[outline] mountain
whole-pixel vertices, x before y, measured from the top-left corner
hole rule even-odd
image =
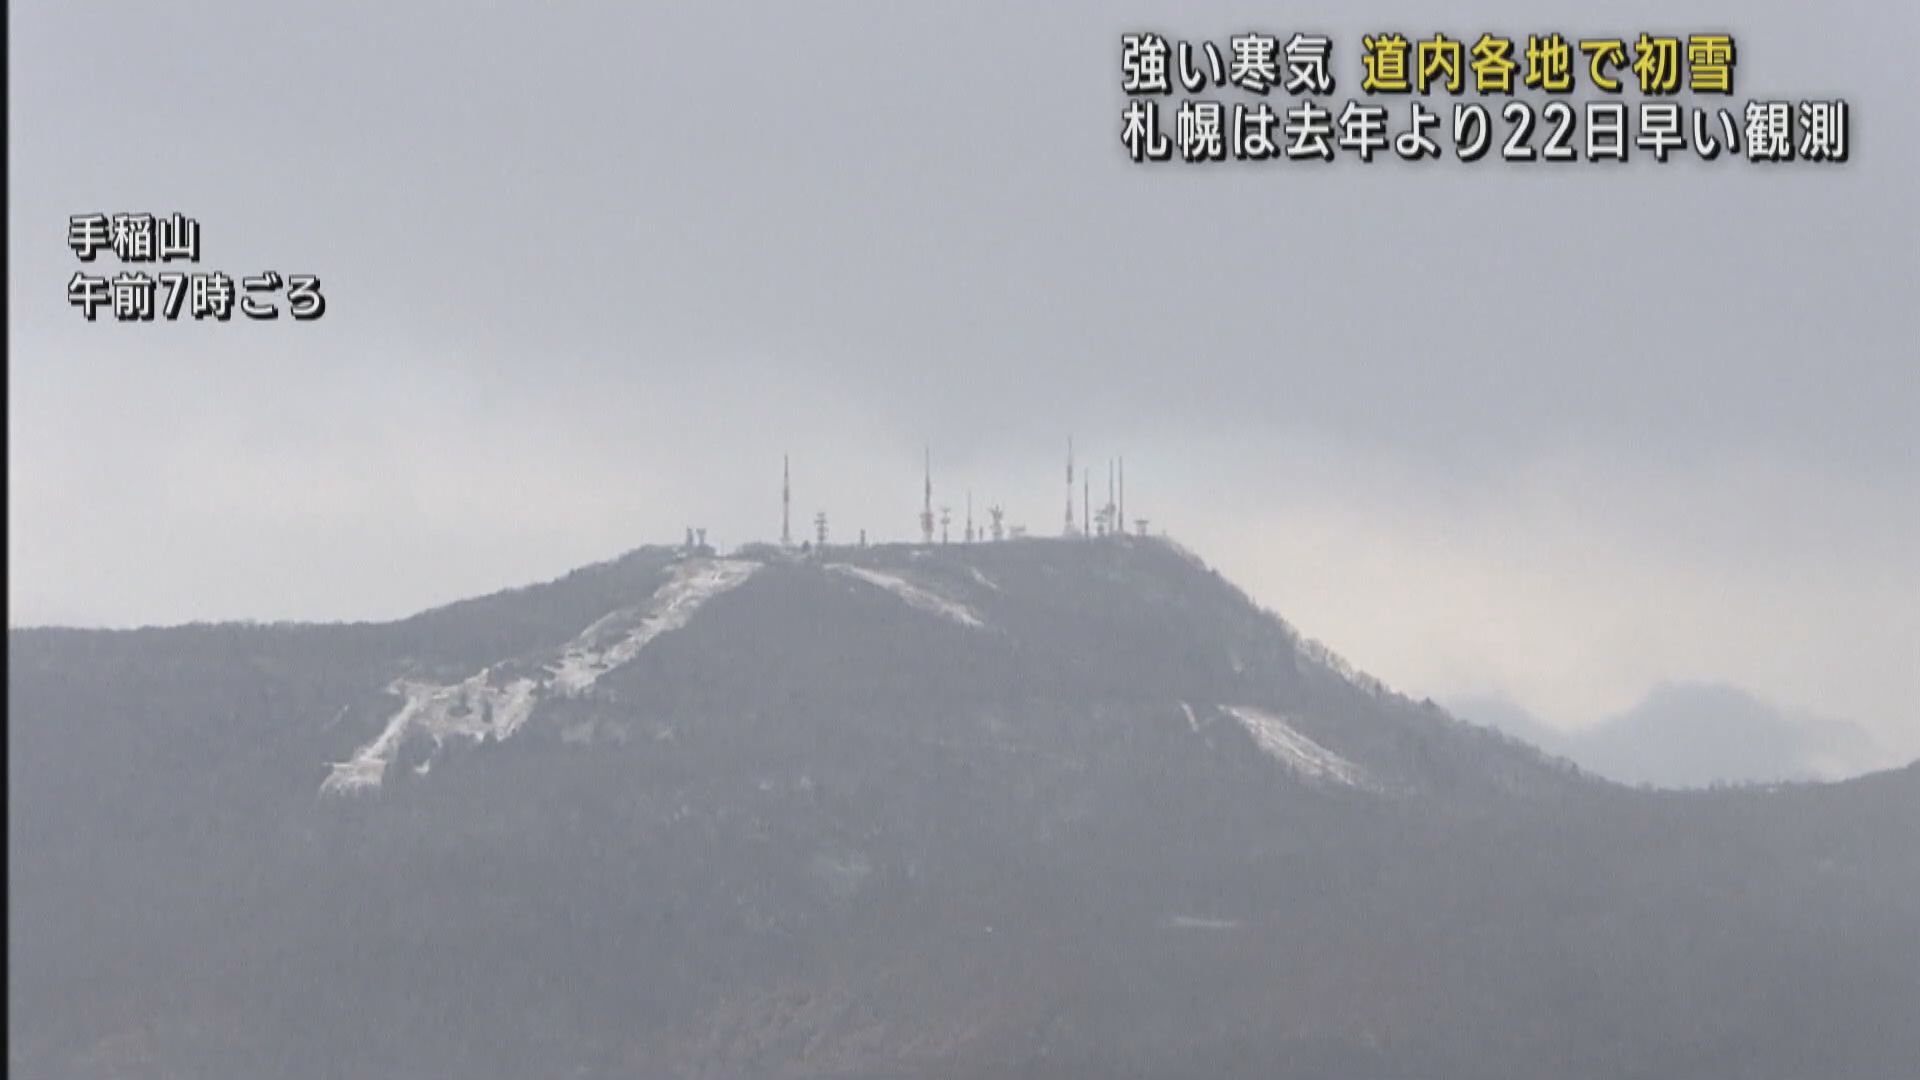
[[[1500,697],[1449,701],[1454,713],[1481,721],[1618,782],[1672,788],[1704,787],[1717,784],[1836,779],[1869,771],[1883,758],[1870,737],[1858,727],[1778,708],[1741,689],[1721,684],[1678,682],[1658,685],[1635,707],[1586,728],[1560,731]]]
[[[1126,539],[691,554],[650,547],[558,579],[381,624],[193,626],[123,632],[34,629],[9,633],[10,1067],[28,1076],[526,1077],[1655,1077],[1895,1077],[1920,1056],[1920,768],[1843,783],[1695,793],[1642,792],[1613,785],[1353,672],[1172,543]]]

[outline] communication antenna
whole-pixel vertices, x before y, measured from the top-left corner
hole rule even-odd
[[[975,541],[976,535],[973,518],[971,492],[969,488],[966,497],[966,513],[964,537],[966,543],[970,544]]]
[[[1124,534],[1124,527],[1126,519],[1124,505],[1125,488],[1124,469],[1124,458],[1122,455],[1118,462],[1119,473],[1118,478],[1118,500],[1116,508],[1116,519],[1117,531]]]
[[[1077,533],[1072,502],[1072,484],[1074,477],[1074,465],[1073,440],[1069,435],[1068,444],[1067,469],[1067,499],[1066,530],[1068,535],[1073,535]]]
[[[790,461],[787,455],[783,455],[782,529],[781,536],[781,547],[792,547],[790,528]]]
[[[930,446],[926,450],[925,467],[925,478],[923,494],[923,510],[921,514],[921,528],[923,544],[932,544],[934,520],[931,498]]]
[[[826,512],[823,510],[816,513],[814,521],[815,525],[817,545],[823,549],[828,544],[828,517]]]
[[[1083,471],[1082,475],[1083,491],[1083,517],[1088,525],[1088,536],[1092,534],[1092,519],[1090,503],[1090,477]]]
[[[990,519],[990,534],[993,541],[1000,541],[1005,537],[1004,518],[1004,509],[997,504],[989,507],[988,512]]]
[[[1111,535],[1124,530],[1116,516],[1116,496],[1115,463],[1111,458],[1109,464],[1109,483],[1108,500],[1102,512],[1102,531],[1104,535]]]
[[[940,510],[940,543],[944,545],[949,542],[949,528],[951,520],[951,506],[943,505]]]

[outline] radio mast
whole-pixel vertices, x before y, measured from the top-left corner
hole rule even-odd
[[[925,477],[923,493],[923,510],[921,514],[922,543],[930,545],[933,541],[934,518],[931,499],[931,483],[930,446],[925,450]]]
[[[782,547],[792,547],[790,528],[790,462],[787,455],[783,455],[782,529],[780,542]]]
[[[1066,474],[1066,497],[1065,522],[1063,535],[1069,537],[1075,535],[1075,526],[1072,497],[1072,485],[1074,477],[1073,446],[1072,436],[1070,434],[1067,445]]]

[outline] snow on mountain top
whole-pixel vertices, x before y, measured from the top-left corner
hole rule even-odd
[[[865,582],[892,593],[914,608],[945,618],[971,628],[984,628],[985,621],[966,605],[939,595],[898,575],[842,563],[828,564],[827,569]]]

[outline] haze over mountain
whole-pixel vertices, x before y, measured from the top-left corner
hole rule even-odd
[[[1920,4],[1743,2],[1684,17],[1655,2],[1543,13],[1536,2],[1481,0],[1462,21],[1399,6],[1224,4],[1149,11],[1084,0],[914,5],[768,3],[463,5],[457,31],[435,6],[348,0],[297,26],[261,4],[14,4],[10,13],[9,561],[9,623],[119,626],[242,618],[386,619],[567,570],[698,521],[729,541],[770,531],[782,453],[794,454],[797,510],[890,537],[911,533],[926,443],[943,493],[998,499],[1038,534],[1059,523],[1062,442],[1077,431],[1086,461],[1126,455],[1143,509],[1264,601],[1417,697],[1495,689],[1566,725],[1617,713],[1668,673],[1701,673],[1858,723],[1905,757],[1920,756],[1920,622],[1920,370],[1912,361],[1912,282],[1920,279],[1920,146],[1904,123]],[[1846,165],[1656,162],[1639,149],[1626,166],[1363,162],[1134,166],[1122,141],[1121,35],[1152,30],[1195,45],[1252,32],[1329,35],[1340,97],[1361,96],[1363,35],[1623,35],[1728,31],[1739,39],[1741,97],[1852,102],[1855,151]],[[163,333],[114,332],[80,318],[61,287],[80,267],[61,237],[74,213],[179,210],[202,221],[208,271],[319,273],[335,305],[318,323],[247,328],[181,319]],[[134,102],[178,101],[164,125]],[[1632,251],[1601,256],[1596,229]]]
[[[1736,687],[1721,684],[1677,682],[1658,685],[1635,707],[1590,726],[1570,730],[1547,723],[1510,700],[1498,697],[1458,698],[1447,702],[1453,713],[1492,726],[1616,781],[1672,788],[1705,787],[1713,784],[1842,779],[1885,767],[1888,755],[1862,730],[1850,724],[1780,708]]]
[[[1179,1076],[1500,1078],[1901,1076],[1920,1050],[1920,766],[1840,784],[1693,793],[1640,792],[1604,781],[1357,674],[1169,541],[1114,539],[713,553],[647,547],[555,580],[373,625],[199,625],[141,631],[10,631],[10,1069],[30,1076],[580,1077]]]

